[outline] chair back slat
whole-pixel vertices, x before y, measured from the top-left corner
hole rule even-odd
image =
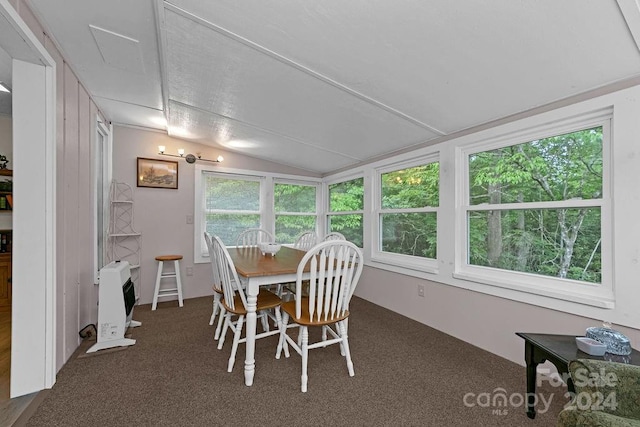
[[[327,262],[326,256],[321,252],[319,254],[318,278],[317,282],[309,282],[316,285],[312,287],[317,287],[317,296],[314,304],[310,304],[310,307],[314,306],[317,319],[315,320],[320,320],[320,317],[325,310],[323,310],[324,306],[323,302],[326,301],[326,292],[330,292],[329,283],[325,283],[328,281]]]
[[[345,236],[341,233],[337,232],[330,232],[332,233],[328,233],[324,238],[323,241],[338,240],[346,240]]]
[[[325,265],[334,266],[335,270],[332,269],[326,272],[326,280],[325,291],[324,306],[322,301],[318,301],[318,306],[323,306],[324,318],[325,322],[329,318],[333,318],[335,315],[335,310],[334,299],[337,294],[335,281],[339,278],[339,264],[336,264],[335,247],[331,246],[329,249],[328,259]]]
[[[273,235],[268,231],[263,229],[257,228],[252,228],[243,231],[238,237],[236,245],[239,247],[254,247],[259,245],[259,243],[275,243]]]
[[[232,259],[231,258],[226,247],[219,237],[214,235],[212,238],[212,247],[216,264],[222,287],[225,303],[233,310],[235,310],[235,298],[236,294],[239,295],[243,305],[246,309],[247,301],[242,286],[234,286],[234,283],[240,284],[240,281]]]
[[[343,257],[344,252],[345,252],[343,248],[339,248],[339,250],[337,258],[336,271],[334,279],[336,283],[335,285],[338,291],[333,293],[332,297],[331,306],[331,316],[334,317],[339,310],[342,305],[344,298],[344,291],[348,273],[348,269],[344,269],[345,263]]]
[[[307,251],[318,243],[318,238],[317,234],[313,231],[308,231],[301,234],[297,237],[293,247],[300,250]]]
[[[296,287],[296,317],[300,318],[302,314],[302,306],[306,301],[310,319],[316,321],[329,321],[335,318],[343,316],[348,309],[350,300],[361,275],[363,264],[362,251],[354,244],[345,240],[332,240],[317,244],[307,252],[300,262],[297,270]],[[308,301],[303,296],[302,287],[306,277],[308,273]]]
[[[215,257],[215,252],[213,248],[211,235],[205,231],[204,234],[205,241],[208,249],[211,267],[212,267],[212,284],[214,289],[219,292],[222,292],[221,282]]]

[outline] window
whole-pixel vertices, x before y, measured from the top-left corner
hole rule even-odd
[[[420,165],[387,171],[379,172],[380,193],[378,213],[379,251],[410,256],[435,259],[437,255],[437,209],[439,202],[439,162],[431,162]]]
[[[111,171],[111,156],[109,128],[98,117],[96,120],[96,131],[94,141],[94,174],[93,178],[94,202],[94,279],[94,283],[99,283],[99,271],[105,264],[107,257],[106,253],[107,243],[105,237],[108,233],[109,217],[109,191]]]
[[[276,243],[290,244],[295,242],[296,236],[306,231],[316,231],[317,217],[317,186],[313,185],[306,185],[291,183],[280,183],[276,182],[274,185],[274,202]]]
[[[329,206],[327,216],[327,233],[334,232],[339,232],[343,234],[345,238],[360,247],[363,247],[363,228],[364,206],[364,181],[362,177],[350,180],[331,184],[328,185]]]
[[[486,283],[545,294],[544,289],[565,294],[561,298],[576,301],[575,295],[587,295],[595,301],[599,295],[610,295],[603,291],[611,287],[607,276],[608,262],[601,247],[607,238],[608,228],[603,227],[603,218],[608,217],[607,168],[610,123],[608,117],[548,131],[539,138],[530,138],[515,144],[507,140],[494,146],[485,145],[486,150],[470,150],[463,154],[467,168],[465,202],[462,210],[465,222],[465,240],[461,271],[479,277]]]
[[[208,233],[218,235],[227,246],[235,246],[237,238],[242,231],[248,228],[259,228],[261,224],[261,182],[259,178],[205,173],[203,175],[202,187],[203,192],[204,228]],[[204,238],[199,236],[203,243]]]
[[[235,246],[240,233],[249,228],[263,228],[274,234],[276,242],[289,245],[301,231],[317,230],[318,206],[318,190],[321,180],[293,175],[278,175],[247,170],[216,167],[215,171],[208,169],[209,165],[198,163],[195,167],[194,189],[195,193],[194,224],[194,262],[199,263],[209,262],[208,251],[204,240],[203,231],[219,236],[226,246]]]

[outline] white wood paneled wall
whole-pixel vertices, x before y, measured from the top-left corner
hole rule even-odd
[[[80,344],[78,332],[84,326],[97,321],[97,294],[93,280],[93,217],[94,213],[92,180],[93,174],[92,148],[98,109],[77,77],[23,0],[15,0],[14,7],[56,62],[56,153],[57,157],[56,172],[57,184],[56,227],[57,231],[56,254],[57,309],[56,330],[56,369],[60,369]]]

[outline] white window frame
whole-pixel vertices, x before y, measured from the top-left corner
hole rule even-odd
[[[432,153],[427,155],[382,166],[375,169],[373,175],[371,186],[373,194],[372,225],[371,261],[428,273],[438,273],[438,259],[437,259],[385,252],[381,250],[382,231],[381,215],[388,213],[435,213],[439,217],[440,205],[440,201],[437,207],[428,207],[405,209],[382,209],[382,175],[391,172],[407,169],[432,163],[440,162],[440,158],[439,153]],[[439,234],[440,231],[438,226],[435,233]],[[436,254],[441,253],[436,247]],[[437,223],[439,227],[440,222],[438,219]]]
[[[218,171],[206,170],[201,170],[200,172],[196,171],[196,195],[195,199],[196,205],[194,220],[195,229],[200,231],[197,240],[195,253],[196,263],[200,259],[209,259],[208,249],[204,240],[204,234],[206,222],[204,218],[206,209],[203,193],[205,186],[206,177],[212,176],[230,180],[235,180],[253,182],[259,182],[259,198],[260,196],[258,211],[248,210],[213,210],[206,213],[236,214],[259,215],[260,219],[260,228],[263,228],[266,223],[265,218],[265,177],[256,175],[251,175],[227,173],[222,173]]]
[[[93,266],[94,284],[99,284],[99,271],[103,266],[109,255],[108,229],[110,222],[110,187],[112,179],[112,126],[104,123],[98,114],[95,123],[96,126],[93,135],[93,157],[94,167],[92,168],[93,174],[92,180],[93,188],[97,189],[99,180],[98,171],[102,171],[102,206],[98,206],[98,194],[94,191],[93,198],[93,229],[94,243]],[[102,259],[99,259],[100,252],[99,247],[100,243],[98,237],[101,232],[102,236]],[[102,214],[102,230],[99,229],[101,225],[98,220],[98,214],[101,208]]]
[[[611,108],[597,111],[512,133],[482,140],[456,148],[456,170],[462,171],[456,175],[456,238],[454,278],[460,279],[491,287],[497,287],[604,308],[614,308],[612,242],[613,238],[611,220],[611,174],[612,130],[613,112]],[[602,198],[598,199],[532,203],[526,204],[526,209],[572,207],[599,207],[601,211],[601,231],[602,283],[598,284],[493,268],[468,264],[468,251],[467,220],[469,211],[489,210],[493,208],[502,209],[521,209],[525,207],[521,204],[483,205],[469,205],[469,178],[468,157],[473,154],[591,128],[602,125],[603,131],[602,151],[603,167]]]
[[[306,177],[294,175],[280,174],[232,168],[218,167],[213,168],[209,165],[200,163],[195,165],[194,171],[195,175],[194,180],[194,263],[209,263],[209,256],[204,239],[205,222],[203,215],[205,210],[203,193],[204,189],[204,175],[213,175],[228,179],[240,179],[260,181],[260,227],[274,233],[275,229],[274,196],[273,197],[274,182],[283,183],[293,183],[301,185],[317,185],[316,208],[322,195],[320,190],[322,182],[321,178]]]
[[[321,235],[324,236],[329,233],[329,220],[331,216],[356,215],[362,215],[363,221],[363,234],[362,238],[364,247],[366,247],[366,229],[367,215],[365,214],[366,210],[366,194],[367,180],[363,173],[357,173],[357,174],[341,176],[334,179],[325,181],[323,186],[325,195],[323,198],[324,202],[323,207],[324,213],[323,217]],[[362,178],[363,182],[363,210],[330,212],[330,191],[329,186],[350,181]]]
[[[321,198],[322,187],[320,182],[314,182],[297,180],[284,178],[274,177],[273,182],[273,188],[271,200],[271,204],[273,207],[273,226],[274,228],[273,233],[275,237],[275,219],[277,215],[288,216],[315,216],[314,227],[314,231],[319,235],[320,221],[319,221],[321,210],[321,204],[322,196]],[[294,185],[311,187],[315,188],[315,210],[313,213],[309,212],[298,212],[276,211],[275,208],[275,185],[279,184]]]

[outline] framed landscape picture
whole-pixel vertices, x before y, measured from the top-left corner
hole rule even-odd
[[[137,157],[137,187],[143,187],[173,189],[178,189],[178,161],[173,161]]]

